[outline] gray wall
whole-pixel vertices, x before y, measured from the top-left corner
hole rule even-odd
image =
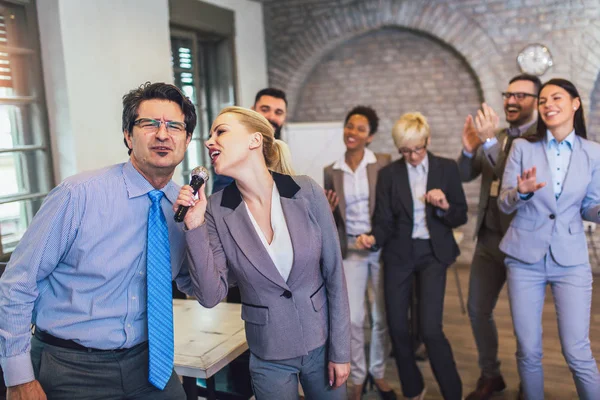
[[[563,77],[572,80],[580,91],[588,118],[589,136],[600,141],[600,84],[596,84],[600,66],[600,0],[567,0],[560,2],[545,0],[262,0],[263,6],[270,84],[287,91],[290,102],[290,119],[294,121],[326,121],[342,119],[348,109],[357,104],[369,104],[375,107],[382,119],[380,131],[372,146],[374,150],[395,153],[390,136],[391,124],[404,112],[414,110],[422,111],[431,122],[434,152],[455,158],[460,152],[460,135],[465,116],[474,112],[481,101],[486,101],[502,116],[502,100],[500,94],[506,87],[509,79],[520,72],[516,63],[517,53],[529,43],[541,43],[548,46],[553,55],[555,64],[541,79]],[[476,211],[478,182],[466,186],[472,216]],[[462,261],[468,261],[472,251],[472,241],[464,240]],[[473,217],[468,226],[463,229],[468,237],[472,233]],[[600,248],[600,231],[594,236]]]

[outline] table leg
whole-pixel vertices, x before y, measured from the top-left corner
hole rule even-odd
[[[207,400],[215,400],[217,399],[216,394],[216,389],[215,380],[214,376],[211,377],[206,379],[207,396]]]
[[[183,385],[187,400],[196,400],[198,399],[198,395],[197,380],[195,377],[190,377],[184,376],[183,379]]]

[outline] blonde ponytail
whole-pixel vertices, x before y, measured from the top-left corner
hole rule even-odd
[[[292,165],[291,153],[288,144],[281,140],[277,139],[273,142],[273,147],[275,151],[275,157],[273,157],[272,164],[270,167],[271,170],[278,173],[289,175],[295,175]]]

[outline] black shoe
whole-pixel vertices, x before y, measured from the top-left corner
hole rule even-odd
[[[478,379],[477,385],[475,391],[471,392],[466,398],[466,400],[489,400],[493,395],[502,391],[506,388],[505,382],[502,376],[500,375],[496,377],[489,378],[482,376]]]
[[[368,386],[370,386],[370,390],[373,390],[374,384],[373,377],[369,374],[366,375],[365,380],[362,386],[362,394],[366,394],[366,393],[369,389],[368,390]]]
[[[397,400],[397,396],[395,392],[393,390],[385,391],[381,390],[377,385],[374,379],[369,373],[369,377],[371,382],[371,387],[375,386],[375,389],[376,387],[378,393],[382,400]]]

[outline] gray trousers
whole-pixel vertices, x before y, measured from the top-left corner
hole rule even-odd
[[[479,365],[483,376],[490,378],[500,376],[500,363],[498,359],[498,333],[493,314],[500,292],[506,280],[506,268],[504,263],[505,255],[499,249],[499,244],[502,238],[501,234],[492,232],[483,227],[479,235],[470,271],[468,301],[467,308],[479,356]]]
[[[43,343],[37,337],[32,337],[31,346],[31,357],[34,369],[35,377],[39,381],[49,400],[108,399],[116,399],[180,400],[185,399],[185,393],[177,376],[174,371],[164,390],[157,389],[148,382],[148,344],[141,344],[125,351],[113,352],[91,352],[61,348]]]
[[[253,389],[257,400],[299,400],[298,385],[298,380],[300,380],[306,399],[331,400],[347,400],[346,384],[336,389],[332,389],[329,385],[326,345],[325,345],[311,351],[305,356],[285,360],[271,361],[264,360],[251,353],[250,360],[250,372]]]

